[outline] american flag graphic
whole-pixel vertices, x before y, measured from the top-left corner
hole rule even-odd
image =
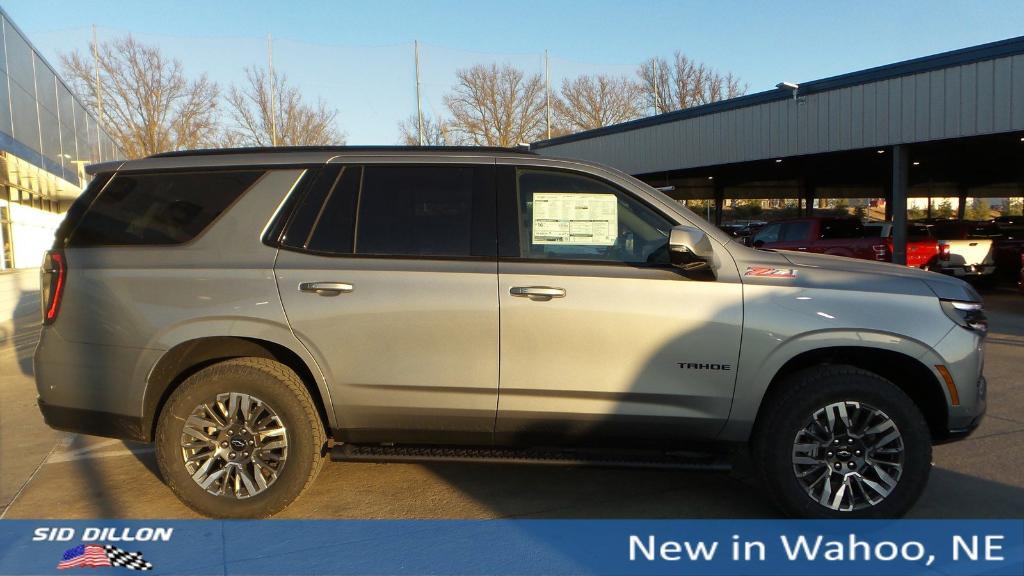
[[[115,546],[110,545],[82,544],[66,551],[57,566],[58,569],[65,569],[83,567],[122,567],[134,570],[148,571],[153,569],[153,565],[145,560],[140,552],[127,552]]]

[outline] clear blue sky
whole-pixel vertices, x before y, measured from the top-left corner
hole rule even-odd
[[[240,80],[245,66],[266,64],[266,34],[273,34],[275,64],[310,96],[322,98],[340,111],[340,124],[351,144],[394,144],[398,139],[397,122],[415,112],[412,40],[420,40],[426,112],[442,112],[442,95],[452,85],[454,69],[478,62],[507,62],[541,73],[543,50],[550,50],[553,84],[580,73],[631,74],[637,63],[656,55],[668,57],[677,49],[722,71],[731,71],[749,83],[751,93],[769,89],[782,80],[805,81],[1024,34],[1024,0],[842,2],[777,0],[769,2],[710,1],[701,2],[577,0],[457,1],[281,1],[2,0],[2,6],[52,64],[58,65],[58,53],[87,47],[94,23],[102,38],[129,32],[181,59],[188,73],[205,72],[223,85]]]

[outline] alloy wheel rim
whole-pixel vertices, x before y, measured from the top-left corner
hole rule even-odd
[[[881,410],[861,402],[843,401],[830,404],[816,411],[797,433],[793,441],[792,460],[793,470],[799,484],[811,499],[832,510],[847,512],[861,510],[878,504],[888,497],[896,487],[902,474],[905,451],[903,438],[895,422]]]
[[[238,499],[253,497],[268,489],[277,479],[284,467],[288,453],[288,435],[283,421],[271,407],[257,397],[245,393],[230,392],[218,394],[212,401],[199,404],[186,419],[180,441],[182,459],[186,470],[196,484],[210,494]]]

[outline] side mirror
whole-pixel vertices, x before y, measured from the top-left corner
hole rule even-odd
[[[765,242],[762,240],[757,240],[753,242],[753,246],[756,248],[760,248],[764,246]]]
[[[671,229],[669,240],[669,248],[670,260],[673,266],[689,271],[706,268],[713,255],[713,248],[710,240],[704,232],[698,228],[687,226],[676,226]]]

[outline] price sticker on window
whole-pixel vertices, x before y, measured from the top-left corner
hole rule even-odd
[[[575,245],[614,246],[618,233],[617,197],[613,194],[550,193],[535,193],[533,197],[532,216],[532,243],[538,245]]]

